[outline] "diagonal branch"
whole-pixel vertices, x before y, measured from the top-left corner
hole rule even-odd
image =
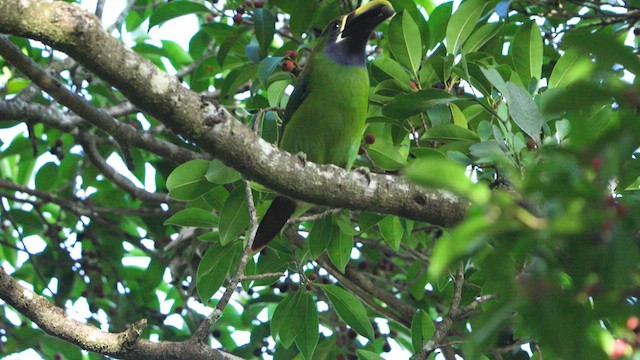
[[[397,176],[349,172],[331,165],[320,166],[295,157],[258,138],[253,132],[230,115],[223,107],[207,102],[196,93],[182,86],[179,81],[158,69],[154,64],[127,48],[103,30],[95,16],[74,5],[63,2],[47,2],[36,0],[5,0],[0,3],[0,31],[36,39],[67,53],[84,66],[118,89],[138,108],[157,118],[175,132],[194,142],[207,152],[217,157],[249,178],[282,193],[301,200],[324,205],[357,210],[368,209],[443,226],[453,225],[462,219],[468,206],[468,202],[457,198],[448,192],[424,189]],[[78,104],[78,99],[70,98],[55,83],[46,90],[59,102],[111,134],[124,137],[122,143],[127,144],[129,130],[112,118],[95,114],[96,109],[88,110],[84,104]],[[43,88],[51,81],[46,80],[41,85],[42,76],[32,70],[33,64],[24,65],[24,56],[17,57],[18,50],[11,50],[5,37],[0,51],[5,58]]]
[[[123,333],[110,333],[73,319],[66,314],[64,310],[52,304],[45,298],[23,287],[0,267],[0,298],[19,312],[38,325],[41,329],[49,334],[72,343],[86,350],[113,357],[124,359],[177,359],[181,358],[192,359],[240,359],[232,355],[215,349],[203,343],[196,343],[188,341],[180,342],[171,342],[167,341],[153,342],[138,338],[140,332],[146,323],[144,319],[139,320]]]

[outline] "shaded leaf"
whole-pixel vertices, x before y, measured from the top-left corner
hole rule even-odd
[[[244,187],[240,186],[233,191],[227,198],[222,208],[220,215],[219,227],[220,233],[220,241],[223,246],[237,239],[249,225],[249,220],[250,220],[247,200]]]
[[[374,337],[374,331],[364,306],[360,300],[348,291],[340,287],[333,285],[321,285],[321,287],[329,299],[334,308],[342,320],[346,322],[349,326],[359,334],[373,341]]]

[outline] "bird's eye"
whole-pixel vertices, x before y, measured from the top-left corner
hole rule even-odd
[[[336,21],[335,23],[334,21],[333,27],[334,29],[338,29],[340,24]]]

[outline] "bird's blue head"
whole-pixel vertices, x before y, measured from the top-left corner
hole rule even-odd
[[[365,49],[371,34],[378,25],[395,14],[395,12],[390,2],[386,0],[373,0],[362,6],[350,13],[343,16],[329,24],[321,36],[326,38],[326,52],[329,57],[341,64],[355,66],[364,66],[366,58]]]

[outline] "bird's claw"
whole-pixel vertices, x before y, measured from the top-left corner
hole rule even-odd
[[[303,165],[306,165],[307,161],[307,157],[306,153],[302,152],[299,152],[294,155],[300,160]]]
[[[372,175],[370,169],[367,167],[361,166],[363,167],[358,167],[354,169],[357,172],[363,174],[366,178],[368,182],[368,184],[370,184],[372,180]]]

